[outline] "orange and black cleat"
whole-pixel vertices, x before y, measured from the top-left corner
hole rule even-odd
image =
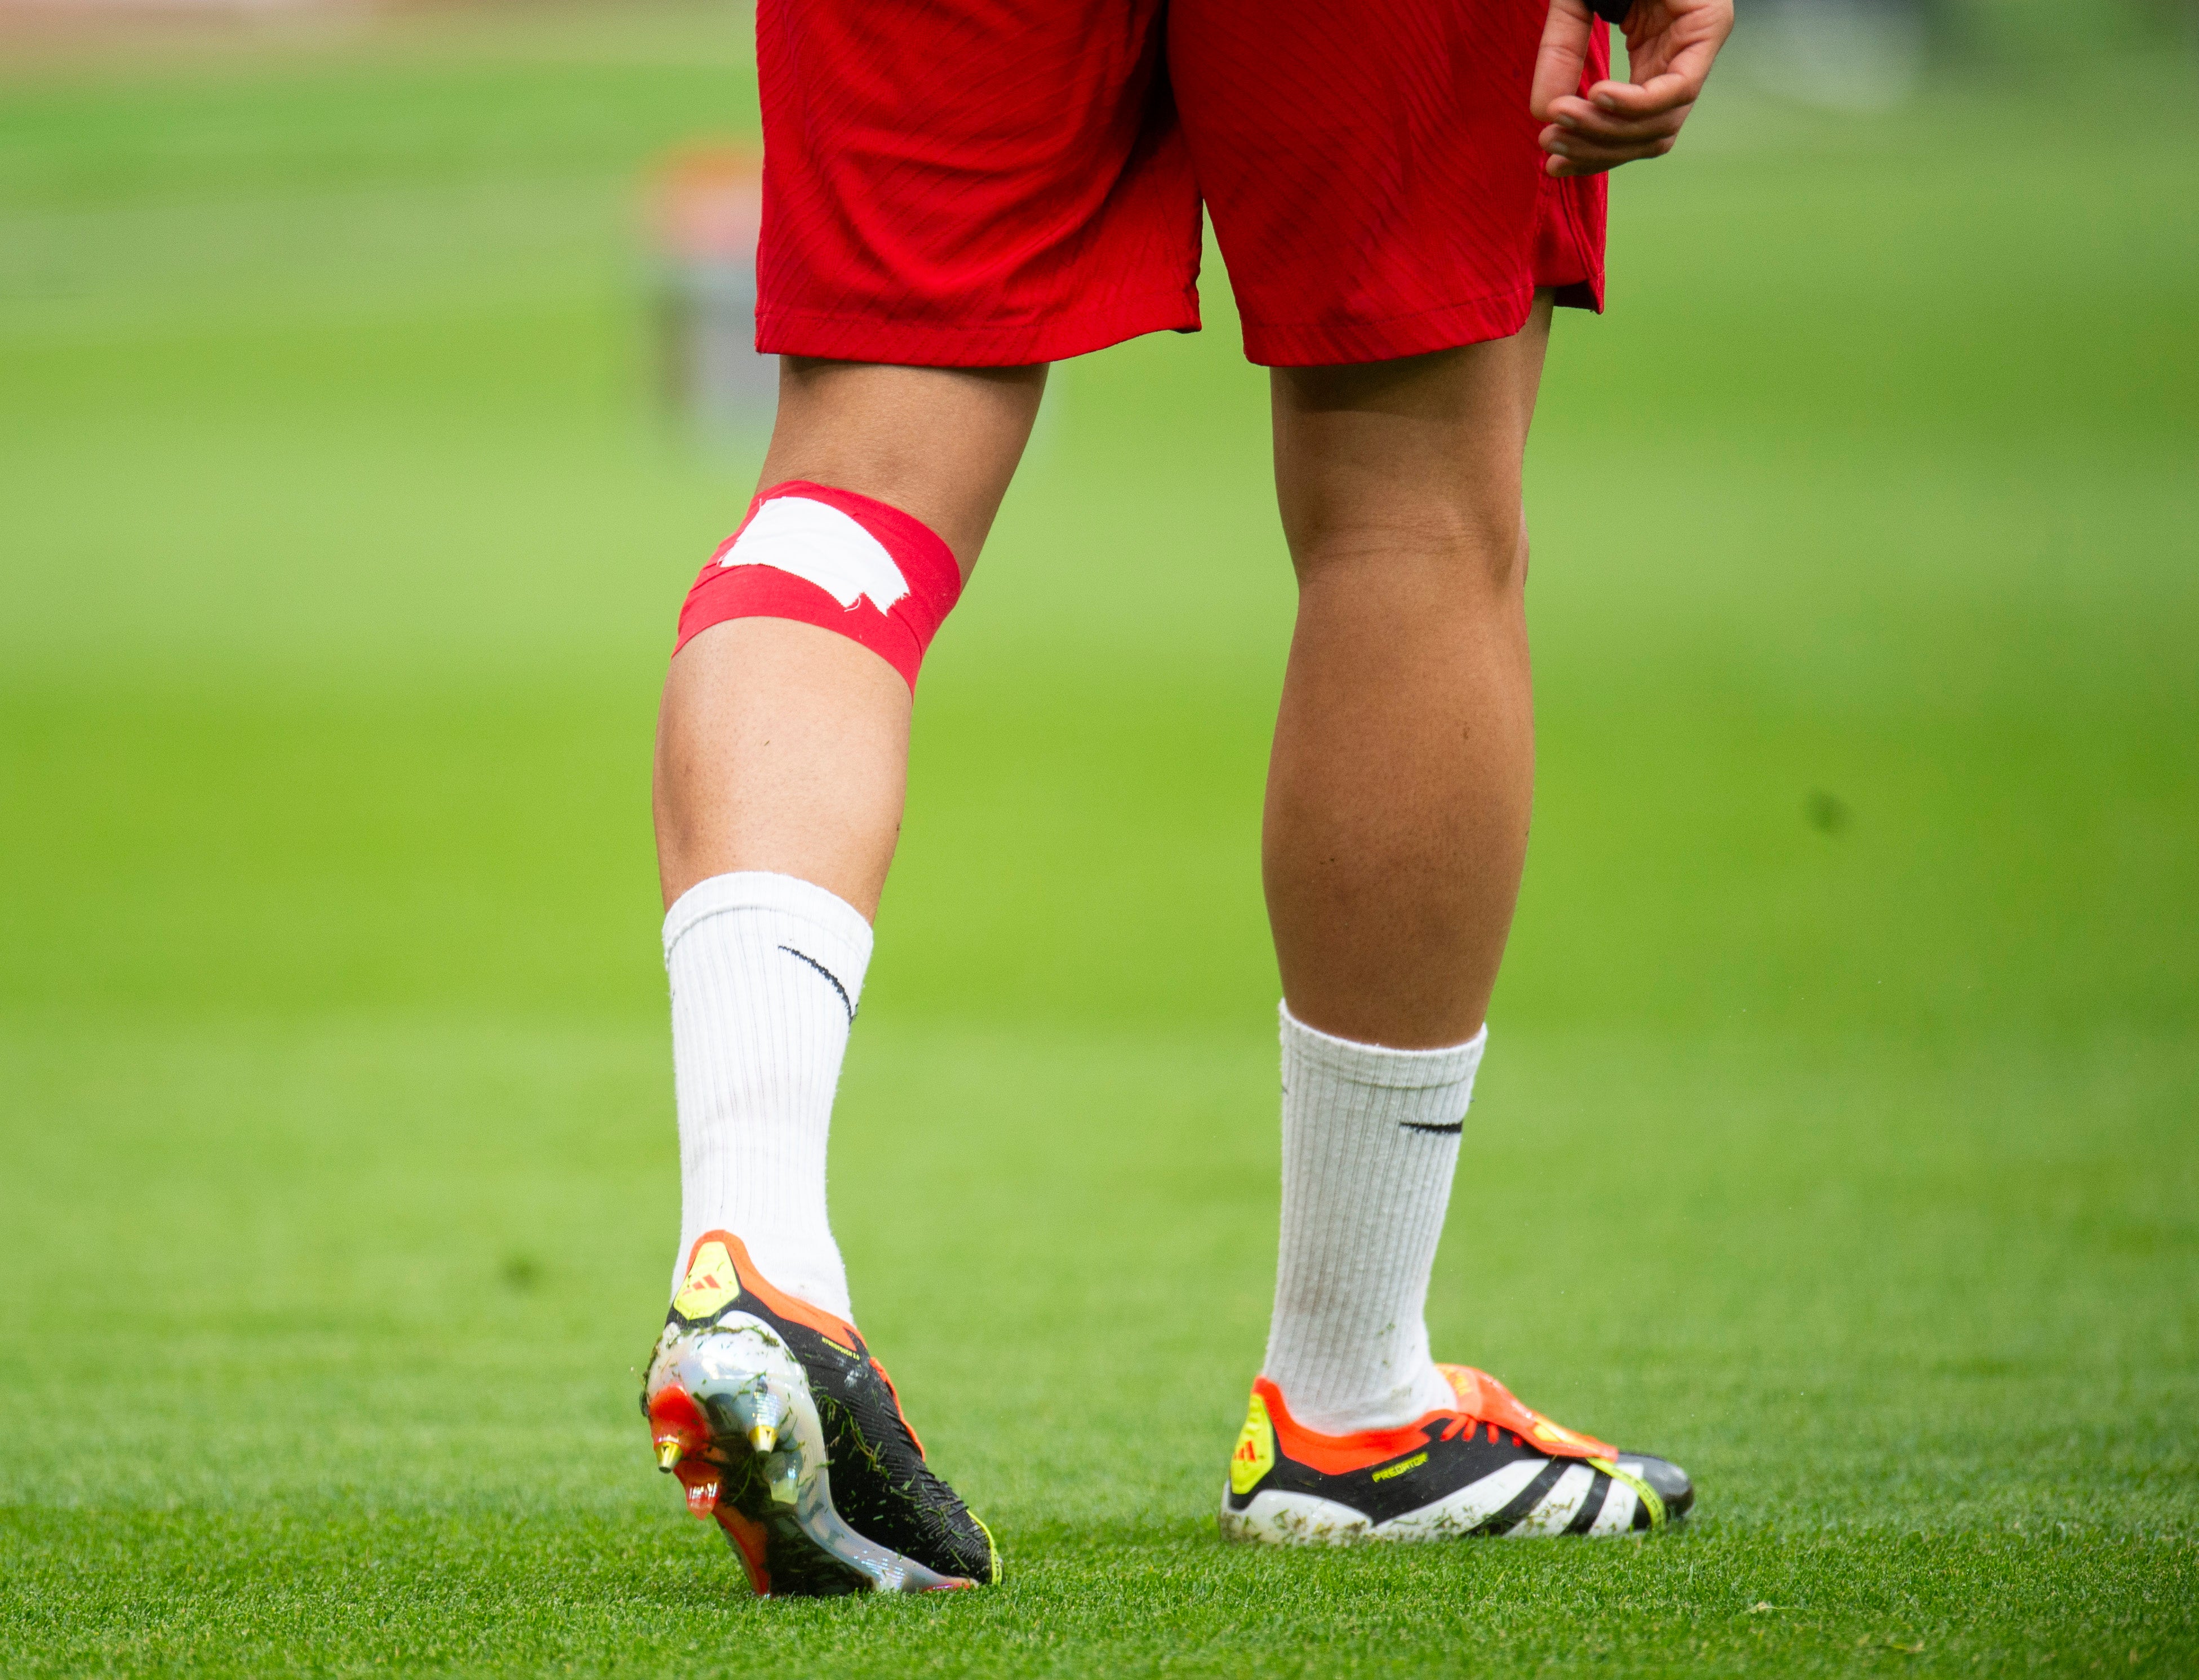
[[[1664,1459],[1628,1453],[1561,1426],[1521,1403],[1497,1380],[1469,1367],[1443,1365],[1458,1403],[1402,1426],[1341,1435],[1322,1435],[1293,1420],[1276,1385],[1263,1375],[1255,1382],[1247,1418],[1231,1461],[1219,1519],[1226,1537],[1271,1543],[1339,1544],[1375,1540],[1431,1540],[1467,1536],[1619,1535],[1658,1529],[1684,1516],[1694,1502],[1694,1489],[1686,1473]]]
[[[968,1588],[997,1581],[1000,1564],[989,1531],[925,1463],[922,1446],[904,1419],[890,1382],[852,1326],[775,1289],[758,1274],[738,1237],[716,1230],[699,1237],[645,1375],[642,1403],[658,1467],[681,1480],[691,1513],[720,1524],[760,1595],[816,1595]]]

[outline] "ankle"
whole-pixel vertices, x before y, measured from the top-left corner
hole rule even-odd
[[[1427,1287],[1484,1032],[1463,1043],[1432,1050],[1398,1050],[1337,1038],[1302,1024],[1286,1007],[1281,1011],[1284,1184],[1276,1295],[1263,1368],[1306,1426],[1330,1434],[1405,1424],[1452,1403],[1451,1389],[1432,1360],[1424,1319]]]

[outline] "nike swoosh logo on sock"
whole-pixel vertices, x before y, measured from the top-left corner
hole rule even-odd
[[[855,1012],[855,1007],[843,984],[829,969],[812,957],[790,946],[780,945],[778,948],[808,965],[825,978],[838,995],[851,1024]]]
[[[1447,1135],[1462,1134],[1463,1118],[1459,1121],[1445,1124],[1409,1122],[1397,1123],[1401,1129],[1428,1133]]]

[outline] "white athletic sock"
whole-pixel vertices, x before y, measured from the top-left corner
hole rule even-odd
[[[1398,1426],[1456,1402],[1449,1384],[1433,1367],[1424,1317],[1429,1281],[1486,1028],[1461,1045],[1430,1050],[1397,1050],[1336,1038],[1300,1023],[1281,1008],[1283,1176],[1278,1279],[1264,1367],[1298,1421],[1326,1434]]]
[[[662,933],[671,991],[676,1098],[682,1162],[682,1225],[672,1288],[680,1288],[691,1247],[703,1232],[720,1228],[739,1237],[767,1280],[788,1293],[852,1322],[844,1267],[829,1225],[826,1196],[827,1139],[837,1079],[872,944],[872,927],[855,907],[822,888],[787,875],[745,871],[709,878],[682,895],[668,913]]]

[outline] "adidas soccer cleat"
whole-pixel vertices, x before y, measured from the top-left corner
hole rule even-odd
[[[902,1415],[892,1384],[852,1327],[774,1288],[758,1274],[738,1238],[713,1231],[698,1239],[645,1375],[642,1403],[660,1468],[680,1478],[693,1514],[715,1520],[738,1555],[757,1594],[810,1595],[965,1588],[996,1581],[1000,1565],[989,1533],[925,1463],[921,1444]]]
[[[1255,1382],[1247,1419],[1233,1455],[1219,1518],[1225,1537],[1274,1543],[1338,1544],[1379,1539],[1429,1540],[1479,1534],[1514,1536],[1615,1535],[1658,1529],[1683,1516],[1694,1502],[1693,1486],[1683,1470],[1662,1459],[1626,1453],[1559,1426],[1523,1404],[1494,1378],[1469,1367],[1443,1365],[1458,1401],[1455,1409],[1432,1412],[1411,1425],[1339,1436],[1317,1433],[1292,1420],[1279,1389],[1263,1375]]]

